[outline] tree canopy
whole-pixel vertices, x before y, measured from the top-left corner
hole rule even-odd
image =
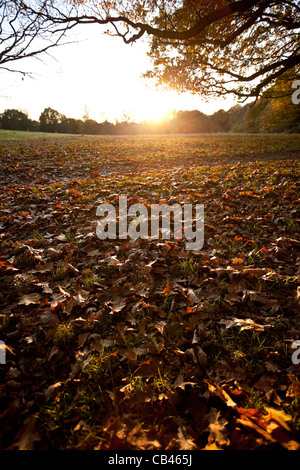
[[[56,33],[58,41],[67,30],[81,24],[96,24],[109,26],[106,33],[121,37],[125,43],[129,44],[146,37],[149,42],[149,54],[153,60],[153,68],[144,75],[156,79],[158,83],[180,91],[187,91],[208,97],[232,94],[241,98],[257,97],[270,88],[276,79],[290,71],[296,76],[299,70],[300,56],[299,50],[300,6],[298,0],[221,0],[147,0],[141,1],[115,0],[111,2],[91,0],[18,0],[1,2],[1,6],[9,4],[11,8],[22,12],[21,18],[36,18],[41,35],[50,30]],[[0,53],[0,64],[11,52]],[[20,57],[19,49],[16,57]]]

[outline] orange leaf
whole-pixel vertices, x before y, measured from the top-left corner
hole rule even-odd
[[[170,285],[169,281],[167,281],[166,288],[165,287],[164,292],[166,297],[170,292],[171,288],[170,290]]]
[[[241,258],[235,258],[232,262],[232,264],[243,264],[243,261],[245,261]]]

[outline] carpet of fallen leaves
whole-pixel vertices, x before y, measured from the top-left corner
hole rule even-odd
[[[293,343],[300,339],[299,314],[300,299],[299,178],[300,136],[224,136],[61,137],[5,140],[0,141],[0,337],[6,346],[6,364],[0,365],[0,440],[2,449],[182,449],[300,449],[300,364]],[[117,204],[119,195],[126,195],[129,203],[199,203],[205,206],[205,241],[202,250],[187,252],[183,240],[99,240],[96,235],[96,207],[103,202]]]

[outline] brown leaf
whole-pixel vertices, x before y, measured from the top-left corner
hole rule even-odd
[[[207,379],[202,380],[209,385],[208,386],[208,387],[211,394],[215,395],[220,397],[222,401],[224,401],[228,407],[235,409],[237,408],[237,405],[228,394],[224,389],[211,381]]]
[[[49,284],[46,282],[38,282],[40,283],[36,283],[37,288],[38,287],[41,287],[43,291],[43,293],[48,294],[53,294],[53,292],[52,288],[50,288]]]
[[[49,272],[53,270],[53,263],[49,262],[51,263],[39,263],[34,269],[29,272],[33,273],[42,273]]]
[[[35,443],[41,440],[41,436],[36,429],[36,425],[37,417],[32,415],[31,415],[26,418],[24,423],[17,435],[17,442],[13,445],[19,450],[35,450]]]
[[[270,269],[268,268],[244,268],[243,271],[243,273],[248,275],[251,277],[260,278],[270,272]]]
[[[36,293],[31,293],[33,294],[27,294],[23,296],[22,297],[19,301],[18,304],[21,305],[26,305],[35,304],[39,303],[40,298],[41,298],[40,294]]]
[[[47,403],[56,396],[59,392],[61,388],[62,384],[61,382],[58,382],[54,384],[49,386],[46,390],[45,393],[45,399],[46,403]]]
[[[254,322],[253,320],[249,319],[244,319],[246,320],[234,318],[232,319],[223,319],[218,323],[226,325],[226,329],[233,327],[239,326],[241,327],[241,331],[246,330],[252,329],[258,331],[263,331],[267,327],[271,327],[271,325],[261,325]]]
[[[300,240],[288,238],[289,237],[281,237],[277,239],[276,240],[276,244],[280,245],[281,246],[295,245],[296,247],[300,247]]]
[[[149,339],[150,338],[158,353],[159,353],[163,350],[164,346],[164,343],[162,342],[158,342],[156,339],[155,335],[153,333],[149,335]]]
[[[210,433],[209,435],[207,444],[204,449],[207,450],[220,450],[229,445],[230,441],[228,437],[228,431],[226,430],[226,426],[229,422],[224,418],[220,417],[220,411],[212,407],[209,414],[209,423],[208,428]]]
[[[158,369],[162,375],[163,373],[163,365],[161,361],[153,362],[150,360],[143,362],[139,368],[134,373],[138,376],[150,378],[151,377],[157,377],[158,375]]]
[[[117,297],[110,301],[111,308],[114,313],[117,313],[123,310],[123,309],[126,305],[126,298],[121,297]]]
[[[160,321],[156,323],[155,326],[159,332],[163,335],[166,333],[166,329],[167,323],[166,321]]]
[[[296,301],[299,306],[300,306],[300,286],[297,287],[296,296]]]
[[[59,319],[55,313],[49,309],[43,312],[40,318],[41,320],[41,322],[45,328],[53,328],[58,325],[59,321]]]
[[[139,431],[142,425],[138,425],[137,428],[132,430],[129,434],[127,438],[127,442],[132,445],[136,448],[142,450],[159,450],[161,449],[161,445],[158,441],[147,436],[145,432],[141,432],[139,435]]]
[[[179,426],[177,441],[177,443],[180,451],[181,450],[193,450],[197,449],[197,446],[192,438],[188,436],[187,431],[185,428],[186,427]]]
[[[173,385],[174,389],[176,388],[180,388],[184,390],[185,389],[186,385],[193,385],[197,384],[195,382],[185,381],[182,373],[180,373],[175,381]]]
[[[74,298],[70,297],[71,298],[67,298],[62,304],[62,308],[63,312],[68,314],[69,315],[71,314],[74,304],[75,303]]]
[[[256,431],[258,433],[262,436],[268,441],[272,442],[276,442],[275,441],[269,433],[267,432],[257,424],[251,420],[247,417],[242,417],[244,418],[240,418],[235,421],[239,424],[241,424],[246,427]]]
[[[54,293],[52,297],[52,301],[50,303],[50,307],[53,309],[57,308],[60,305],[65,301],[68,297],[60,293]]]

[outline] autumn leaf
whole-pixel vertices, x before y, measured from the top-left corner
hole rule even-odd
[[[232,264],[237,265],[242,265],[244,262],[243,258],[236,258],[232,260]]]
[[[220,450],[225,448],[229,445],[230,441],[226,427],[228,422],[225,418],[221,417],[221,413],[216,408],[211,408],[209,415],[209,419],[208,430],[209,432],[208,441],[203,450]]]
[[[209,390],[212,394],[213,395],[218,396],[222,399],[221,400],[225,402],[227,406],[232,408],[235,409],[237,408],[237,404],[233,401],[229,394],[220,386],[214,383],[208,379],[204,379],[204,382],[207,383]]]
[[[186,430],[184,427],[180,426],[178,430],[177,443],[179,450],[189,450],[189,451],[197,449],[197,446],[194,440],[189,436],[188,435]]]
[[[37,417],[33,415],[29,415],[25,420],[23,425],[16,436],[17,440],[15,444],[14,443],[14,448],[21,450],[35,450],[35,446],[37,442],[41,441],[41,436],[38,431],[36,423],[37,421]]]
[[[248,268],[248,267],[243,269],[243,273],[251,277],[255,277],[260,278],[269,273],[271,271],[267,268]]]
[[[180,373],[176,379],[173,385],[174,388],[180,388],[184,390],[187,385],[196,385],[196,382],[186,381],[185,382],[184,377],[182,373]]]
[[[61,382],[58,382],[54,384],[49,386],[46,390],[45,393],[45,400],[47,404],[50,400],[51,400],[56,396],[57,396],[60,390],[61,390],[62,384]]]
[[[31,304],[38,304],[40,300],[41,297],[40,294],[36,293],[31,293],[33,294],[27,294],[21,297],[21,298],[18,303],[20,304],[18,305],[25,305],[27,306]]]
[[[109,302],[111,309],[113,313],[117,313],[123,310],[126,305],[126,298],[120,297],[115,297],[114,299]]]
[[[165,296],[169,295],[171,290],[169,279],[166,284],[166,288],[165,286],[164,291]]]
[[[239,326],[240,328],[241,326],[241,331],[251,329],[258,331],[264,331],[266,327],[267,328],[272,326],[270,325],[261,325],[256,323],[251,319],[240,319],[235,318],[231,319],[223,319],[218,323],[225,325],[226,329]]]
[[[218,135],[131,136],[116,138],[88,136],[66,137],[60,135],[31,140],[29,135],[18,142],[0,140],[1,189],[0,228],[1,313],[0,322],[2,350],[11,351],[9,367],[1,366],[0,389],[7,396],[0,410],[0,439],[8,448],[30,447],[131,449],[135,448],[172,449],[297,449],[299,439],[294,427],[299,415],[296,404],[298,394],[297,365],[292,362],[292,342],[297,340],[299,301],[299,224],[296,191],[299,178],[299,163],[296,158],[282,159],[288,148],[300,149],[297,136],[256,136],[255,142],[245,135]],[[143,203],[149,212],[152,204],[192,203],[198,197],[205,206],[205,243],[200,251],[185,251],[185,240],[122,239],[102,240],[97,239],[95,213],[97,204],[112,203],[117,207],[119,196],[126,194],[129,204]],[[30,420],[18,435],[32,411],[33,394],[40,403],[38,421]],[[260,160],[260,145],[264,145],[274,160]],[[286,198],[287,190],[293,187],[294,197]],[[282,355],[283,345],[290,346]],[[45,431],[38,441],[42,427]]]

